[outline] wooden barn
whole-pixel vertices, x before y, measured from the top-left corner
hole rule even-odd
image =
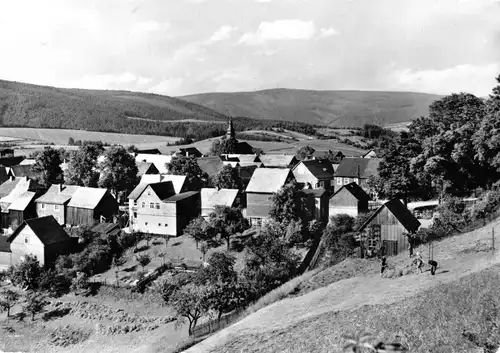
[[[10,213],[9,209],[10,205],[14,202],[23,194],[28,191],[38,192],[37,191],[39,187],[32,179],[31,181],[28,177],[16,178],[11,177],[11,178],[0,185],[0,223],[2,228],[5,229],[9,228],[10,224]]]
[[[27,219],[37,218],[35,199],[37,195],[36,192],[27,191],[16,198],[8,208],[9,214],[9,224],[13,231],[14,230]]]
[[[99,222],[110,220],[113,216],[118,214],[119,207],[116,200],[107,189],[99,188],[80,187],[72,196],[70,201],[67,206],[67,219],[66,223],[70,225],[92,225]]]
[[[375,255],[383,244],[384,255],[389,256],[395,255],[408,249],[408,239],[406,235],[417,231],[421,224],[399,199],[392,199],[381,206],[372,214],[358,230],[360,237],[363,242],[368,255]]]
[[[42,217],[51,215],[62,225],[67,224],[67,206],[72,197],[80,187],[75,185],[53,184],[45,193],[35,200],[37,216]]]
[[[357,183],[351,183],[341,187],[330,197],[329,204],[329,217],[340,214],[347,214],[353,217],[357,217],[360,214],[369,212],[369,203],[370,197]]]

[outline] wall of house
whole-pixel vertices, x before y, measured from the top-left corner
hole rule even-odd
[[[99,221],[101,216],[102,216],[109,220],[114,215],[118,214],[118,210],[119,206],[115,198],[108,191],[101,200],[94,210],[94,216],[96,221]]]
[[[0,214],[0,223],[2,228],[8,228],[10,224],[9,213],[10,212],[5,212],[1,211]]]
[[[302,183],[308,183],[310,184],[312,188],[317,188],[319,187],[318,182],[319,184],[319,180],[301,163],[297,165],[297,166],[292,172],[297,182]]]
[[[177,227],[176,231],[178,236],[182,234],[182,232],[192,219],[196,218],[200,214],[201,210],[201,197],[200,193],[196,193],[190,197],[178,201],[176,207]]]
[[[96,221],[94,215],[94,210],[67,206],[67,212],[66,223],[70,225],[93,225]]]
[[[41,265],[45,265],[45,251],[43,243],[42,243],[29,226],[25,226],[11,243],[12,263],[14,265],[20,263],[26,255],[35,255],[39,261]]]
[[[154,192],[148,187],[142,194],[137,201],[137,205],[130,215],[130,224],[133,230],[153,234],[172,235],[176,235],[177,230],[176,211],[176,203],[163,203]],[[134,206],[129,206],[129,208]]]
[[[58,222],[59,224],[64,225],[66,221],[66,206],[64,205],[58,205],[46,203],[36,203],[36,213],[38,217],[43,217],[52,215]]]
[[[341,177],[339,176],[335,176],[334,180],[332,182],[332,187],[333,185],[335,191],[339,190],[342,186],[354,182],[361,186],[362,188],[366,188],[366,180],[368,179],[348,178]]]
[[[269,212],[272,204],[271,200],[272,194],[268,193],[253,193],[249,192],[247,195],[247,204],[246,217],[250,219],[255,218],[260,219],[269,217]]]
[[[406,231],[403,226],[385,206],[376,216],[370,223],[380,225],[380,239],[383,243],[384,241],[393,242],[397,242],[390,246],[394,246],[396,253],[402,252],[408,249],[408,241],[405,235]],[[386,248],[389,247],[386,244]]]

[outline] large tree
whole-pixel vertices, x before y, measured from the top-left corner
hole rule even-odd
[[[170,163],[166,163],[166,167],[171,175],[186,175],[186,187],[190,190],[196,191],[201,189],[204,185],[208,177],[206,173],[202,171],[197,162],[195,157],[177,156],[179,157],[173,157]]]
[[[301,147],[297,150],[297,159],[301,160],[305,160],[310,159],[313,155],[315,151],[315,149],[310,146],[306,145]]]
[[[68,184],[89,187],[97,187],[100,175],[97,167],[97,160],[104,150],[102,143],[98,142],[86,142],[75,151],[71,151],[69,162],[65,174],[65,182]]]
[[[51,184],[56,183],[61,181],[62,173],[61,164],[62,162],[60,152],[49,146],[44,148],[44,150],[36,155],[35,163],[30,169],[36,174],[35,178],[39,184],[45,187],[49,187]]]
[[[119,194],[131,192],[138,183],[138,169],[134,157],[126,151],[124,147],[120,146],[113,146],[104,153],[105,158],[100,167],[102,173],[99,182],[99,186],[105,188],[112,190],[114,194],[118,197]]]
[[[177,314],[178,319],[178,323],[182,323],[183,319],[187,319],[189,324],[188,331],[189,335],[191,336],[200,318],[207,314],[210,309],[208,300],[209,292],[208,288],[205,286],[200,286],[193,283],[190,283],[177,290],[169,297],[168,304],[173,307]]]
[[[236,233],[240,233],[249,228],[249,224],[247,220],[243,216],[241,210],[237,208],[234,208],[222,205],[216,205],[213,212],[209,215],[209,223],[215,231],[221,238],[225,240],[227,245],[227,249],[229,250],[231,237],[235,235]]]
[[[294,181],[285,185],[276,193],[271,197],[272,205],[270,211],[270,217],[280,223],[301,220],[307,222],[310,218],[310,211],[307,206],[307,200],[306,196],[302,191],[298,183]]]
[[[237,145],[238,143],[236,139],[234,138],[225,138],[220,140],[218,139],[214,140],[212,144],[211,151],[211,155],[219,156],[223,154],[232,154],[236,153],[237,149]]]
[[[211,178],[211,182],[212,186],[217,188],[234,189],[242,189],[242,181],[240,177],[237,169],[230,166],[231,165],[225,165],[221,171],[216,174]]]

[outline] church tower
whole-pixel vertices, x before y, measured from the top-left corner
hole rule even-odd
[[[228,139],[235,139],[235,133],[233,125],[232,118],[229,119],[228,127],[226,135],[227,140]]]

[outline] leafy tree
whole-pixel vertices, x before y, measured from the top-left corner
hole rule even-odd
[[[49,187],[51,184],[56,183],[60,180],[63,173],[60,166],[62,162],[60,155],[58,151],[49,146],[45,147],[43,151],[37,154],[34,165],[32,165],[31,169],[35,174],[35,178],[39,184],[45,187]]]
[[[248,289],[244,284],[236,281],[229,282],[218,282],[207,287],[207,297],[206,299],[208,308],[216,313],[218,322],[224,313],[228,313],[248,303],[249,294]]]
[[[212,143],[211,152],[212,155],[219,156],[223,154],[232,154],[236,153],[237,145],[238,141],[234,138],[230,138],[228,139],[216,140]]]
[[[67,293],[71,286],[71,278],[66,271],[60,272],[53,270],[45,270],[42,274],[39,280],[39,290],[46,292],[49,295],[53,297],[59,297]]]
[[[144,273],[145,266],[147,266],[151,261],[151,257],[147,254],[141,254],[136,257],[137,262],[140,264]]]
[[[236,281],[237,279],[237,273],[234,268],[236,260],[235,257],[226,252],[215,252],[210,255],[208,262],[208,266],[201,269],[198,273],[198,281],[204,284],[215,284],[219,282],[224,282],[224,283]]]
[[[355,223],[355,219],[347,214],[341,214],[330,217],[331,219],[324,232],[325,246],[333,258],[334,263],[341,261],[349,256],[355,248],[356,244],[353,232],[354,231],[353,227]]]
[[[15,306],[18,302],[20,297],[20,295],[18,292],[8,289],[0,293],[0,309],[7,311],[7,317],[9,317],[11,308]]]
[[[69,137],[68,141],[68,145],[71,146],[75,145],[75,141],[73,137]]]
[[[76,277],[73,278],[70,289],[76,292],[83,290],[87,290],[90,286],[89,280],[89,276],[86,273],[82,272],[77,272]]]
[[[263,155],[265,154],[263,150],[261,149],[263,148],[253,147],[252,150],[253,153],[258,156]]]
[[[297,159],[301,160],[305,160],[310,159],[313,155],[315,151],[315,149],[310,146],[306,145],[299,148],[297,152]]]
[[[97,169],[97,160],[99,156],[104,150],[102,143],[88,142],[84,142],[77,150],[71,152],[69,162],[65,174],[65,182],[68,184],[89,187],[97,187],[99,176],[99,172]]]
[[[294,181],[285,185],[276,193],[271,197],[272,205],[270,211],[270,216],[278,222],[281,223],[287,223],[299,220],[308,221],[310,218],[310,211],[307,206],[307,201],[306,196],[302,191],[298,183]]]
[[[286,227],[285,239],[289,244],[293,244],[302,242],[304,239],[304,228],[301,220],[297,220],[299,221],[292,221],[287,224]]]
[[[173,307],[177,314],[179,324],[185,319],[188,319],[189,327],[188,332],[190,336],[193,334],[194,329],[195,329],[199,319],[208,313],[209,309],[209,304],[207,299],[209,295],[209,291],[207,287],[203,286],[199,286],[193,283],[189,283],[174,292],[170,297],[168,303]]]
[[[103,162],[100,166],[102,173],[99,183],[99,187],[108,188],[117,196],[123,193],[129,193],[134,189],[138,182],[138,169],[134,157],[129,154],[122,146],[113,146],[104,153],[105,158]]]
[[[204,218],[200,216],[194,219],[188,224],[184,230],[184,234],[189,236],[193,238],[196,242],[198,247],[198,242],[203,242],[207,243],[211,247],[216,247],[218,244],[215,239],[217,234],[211,224],[207,222]]]
[[[221,171],[214,175],[211,179],[211,184],[215,187],[221,189],[242,189],[242,181],[240,177],[237,169],[230,166],[231,165],[225,165]]]
[[[173,157],[170,163],[167,163],[166,166],[170,174],[175,175],[186,175],[186,185],[189,190],[200,190],[204,185],[204,181],[207,180],[208,176],[205,172],[203,172],[197,163],[196,158],[192,157],[179,156],[177,157]]]
[[[41,312],[48,303],[46,299],[45,295],[34,291],[27,291],[25,298],[25,304],[23,307],[24,311],[30,314],[33,322],[36,314]]]
[[[244,218],[240,209],[227,206],[220,205],[216,205],[213,212],[209,215],[209,223],[214,230],[216,234],[220,235],[221,238],[226,240],[227,248],[229,251],[231,237],[237,233],[241,233],[249,228],[249,222]]]
[[[36,256],[30,255],[26,255],[24,261],[15,266],[11,266],[8,271],[8,275],[13,285],[22,288],[26,290],[35,290],[38,288],[39,280],[42,274],[43,270]]]

